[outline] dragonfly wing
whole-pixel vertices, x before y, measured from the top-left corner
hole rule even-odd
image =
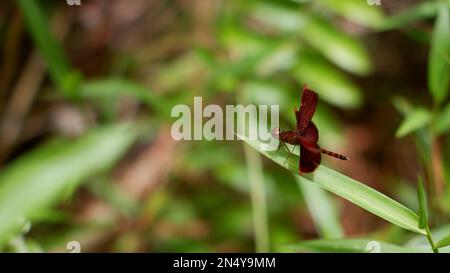
[[[303,139],[310,143],[317,143],[319,138],[319,133],[317,128],[313,122],[309,122],[309,123],[304,132],[302,136]]]
[[[299,169],[300,173],[306,173],[313,172],[321,162],[321,156],[320,149],[317,144],[314,145],[318,147],[310,148],[303,145],[300,146],[300,158]]]
[[[306,85],[303,89],[303,91],[300,110],[296,110],[295,112],[297,124],[297,129],[302,135],[308,126],[315,112],[318,102],[318,94],[313,91],[309,89],[308,89]]]

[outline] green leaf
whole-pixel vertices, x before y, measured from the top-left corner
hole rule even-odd
[[[428,75],[428,83],[429,89],[436,104],[442,103],[448,95],[449,85],[449,66],[446,60],[450,57],[450,29],[449,6],[442,5],[439,11],[435,24],[431,41],[431,47],[429,56]]]
[[[407,9],[406,10],[394,15],[387,18],[384,22],[380,28],[382,30],[386,30],[398,28],[409,23],[416,21],[421,20],[435,16],[438,11],[440,7],[440,1],[426,1]],[[446,0],[448,6],[450,1]]]
[[[401,204],[381,193],[353,179],[320,164],[314,173],[301,175],[299,179],[306,182],[315,184],[349,201],[390,222],[408,230],[422,234],[426,234],[425,230],[418,228],[418,216],[412,211]],[[255,140],[251,140],[244,136],[238,135],[239,138],[245,141],[251,146],[267,157],[270,158],[278,164],[296,174],[298,174],[298,170],[299,156],[291,154],[288,161],[288,153],[283,149],[279,150],[276,156],[272,158],[273,152],[268,152],[272,147],[265,143]]]
[[[295,176],[304,198],[307,205],[309,211],[312,217],[320,235],[324,238],[328,239],[335,238],[339,238],[343,237],[343,233],[342,228],[339,222],[339,218],[332,200],[324,190],[318,186],[301,180],[299,176]]]
[[[286,3],[282,3],[281,1],[272,2],[258,1],[253,1],[248,12],[249,16],[253,19],[258,21],[275,29],[280,31],[291,32],[296,32],[304,25],[306,21],[305,16],[299,9],[295,7],[297,5],[290,5]]]
[[[88,81],[84,83],[80,86],[79,94],[78,95],[83,98],[106,99],[115,99],[119,98],[123,96],[129,96],[141,101],[146,104],[146,105],[162,112],[169,108],[163,105],[163,101],[153,92],[144,86],[135,83],[124,79],[118,78],[112,78],[110,79],[102,79],[98,80]]]
[[[419,228],[423,229],[428,226],[428,218],[427,203],[426,194],[423,183],[423,179],[420,175],[418,178],[418,190],[419,210]]]
[[[62,91],[67,94],[73,91],[74,86],[72,82],[75,72],[71,72],[71,67],[62,47],[57,41],[50,31],[48,23],[44,14],[38,2],[34,0],[18,0],[17,2],[22,12],[27,26],[35,45],[39,50],[47,65],[52,79]]]
[[[430,122],[431,118],[431,113],[427,110],[423,108],[418,108],[407,114],[406,118],[403,121],[399,127],[396,133],[396,137],[399,138],[403,137],[425,126]]]
[[[23,156],[4,168],[0,174],[0,245],[6,241],[17,229],[18,219],[24,219],[35,220],[40,212],[57,203],[68,191],[75,188],[90,175],[107,170],[126,150],[135,138],[134,129],[128,124],[122,124],[95,130],[75,140],[63,139],[53,141]]]
[[[287,43],[282,43],[276,47],[265,56],[258,64],[256,68],[256,74],[263,76],[268,76],[278,72],[287,70],[293,67],[297,61],[296,57],[299,47],[297,42],[291,42]]]
[[[363,98],[360,89],[340,71],[335,67],[326,62],[321,58],[307,52],[303,52],[299,57],[299,61],[293,71],[294,77],[303,83],[309,84],[319,95],[323,100],[338,107],[345,108],[358,108],[362,103]]]
[[[447,133],[450,129],[450,103],[448,103],[444,109],[437,115],[435,120],[434,123],[434,129],[437,134],[440,135]]]
[[[305,241],[283,247],[283,250],[289,251],[306,252],[331,253],[425,253],[430,252],[429,247],[405,247],[392,244],[376,240],[362,239],[324,239],[322,240],[315,240]]]
[[[436,245],[437,248],[442,248],[448,246],[450,246],[450,235],[447,236],[437,242]]]
[[[366,1],[356,0],[337,1],[335,0],[319,0],[317,4],[323,9],[331,10],[342,16],[347,19],[366,26],[372,27],[376,27],[380,26],[384,23],[385,17],[381,9],[376,6],[372,6],[368,5]]]
[[[360,41],[336,28],[329,22],[312,16],[307,24],[299,33],[307,43],[317,50],[332,62],[343,69],[355,74],[364,75],[371,73],[373,66],[368,53]]]
[[[442,225],[440,226],[435,228],[430,231],[433,235],[433,239],[437,242],[438,242],[443,239],[449,234],[450,234],[450,225]],[[429,249],[430,248],[428,240],[425,236],[419,235],[414,235],[406,244],[406,246],[423,246],[428,248]],[[450,251],[450,247],[445,247],[445,249],[441,249],[438,251],[442,252],[446,252]]]

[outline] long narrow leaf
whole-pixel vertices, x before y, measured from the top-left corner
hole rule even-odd
[[[437,242],[436,247],[438,248],[442,248],[448,246],[450,246],[450,235],[448,236],[447,236]]]
[[[334,201],[329,198],[329,194],[320,187],[311,183],[306,182],[301,180],[296,174],[295,177],[302,192],[309,211],[313,219],[317,229],[319,233],[322,237],[326,239],[339,238],[343,237],[343,233],[342,228],[339,222],[338,215],[335,208],[331,202]]]
[[[396,137],[400,138],[405,136],[425,126],[430,122],[431,118],[431,113],[427,110],[422,108],[418,108],[407,114],[405,118],[400,125],[396,133]]]
[[[423,179],[420,175],[418,178],[418,190],[419,210],[420,208],[419,215],[419,228],[423,229],[423,228],[427,227],[428,223],[428,215],[427,204],[426,195],[423,183]]]
[[[313,183],[357,205],[382,218],[405,229],[422,234],[427,233],[418,227],[418,216],[412,211],[401,204],[381,193],[353,179],[322,165],[320,165],[313,173],[300,176],[301,180],[306,182]],[[285,168],[298,175],[298,167],[299,157],[295,155],[290,155],[287,161],[288,155],[286,151],[280,150],[276,156],[272,158],[271,152],[267,152],[267,144],[261,142],[256,140],[251,140],[244,136],[238,135],[239,138],[245,141],[255,149]]]
[[[423,247],[419,246],[415,247],[404,247],[376,240],[362,239],[332,239],[328,240],[317,240],[305,241],[283,247],[281,250],[303,252],[333,253],[427,253],[432,251],[427,247]]]
[[[72,72],[68,59],[64,52],[62,46],[58,43],[53,35],[50,31],[48,22],[40,5],[37,0],[18,0],[17,2],[23,14],[27,26],[35,45],[39,50],[47,65],[50,72],[51,77],[61,90],[67,93],[71,91],[69,89],[76,73]]]
[[[434,123],[434,129],[437,134],[443,134],[447,133],[450,129],[450,103],[448,103],[445,107],[436,117]]]
[[[399,28],[409,23],[416,21],[421,20],[435,16],[439,10],[440,5],[439,1],[425,1],[422,3],[418,4],[399,13],[387,18],[381,26],[381,30],[385,30]],[[450,5],[450,1],[446,0],[448,6]]]
[[[449,7],[445,5],[442,5],[439,11],[436,21],[432,37],[428,69],[428,85],[431,93],[436,103],[440,103],[444,101],[448,93],[449,87],[449,66],[446,60],[450,57],[450,26]]]
[[[163,105],[163,100],[146,87],[128,80],[119,78],[111,78],[107,79],[102,79],[84,82],[80,87],[79,96],[84,98],[107,99],[116,99],[125,96],[132,97],[161,112],[165,111],[169,107]]]

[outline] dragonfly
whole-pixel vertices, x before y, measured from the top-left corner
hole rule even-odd
[[[316,110],[318,102],[318,94],[304,85],[301,101],[301,105],[298,111],[295,107],[296,129],[289,131],[278,128],[274,128],[272,131],[272,137],[279,139],[280,143],[278,149],[280,149],[282,144],[287,148],[286,143],[293,145],[300,145],[300,153],[299,170],[300,174],[313,172],[321,163],[321,155],[322,153],[336,158],[342,160],[348,160],[348,157],[340,154],[323,149],[318,145],[319,133],[317,128],[312,121],[312,118]]]

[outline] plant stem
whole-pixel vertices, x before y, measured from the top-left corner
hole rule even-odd
[[[248,168],[248,173],[250,185],[250,192],[252,205],[255,242],[255,246],[256,252],[269,252],[269,234],[267,218],[267,207],[266,202],[265,189],[263,180],[261,160],[259,154],[243,142],[246,161]]]
[[[438,249],[435,246],[432,236],[431,232],[428,226],[425,227],[426,232],[426,236],[429,243],[434,253],[439,253]]]
[[[436,196],[439,197],[441,196],[443,191],[444,191],[444,177],[442,163],[442,158],[441,147],[439,139],[436,136],[432,136],[431,158],[432,168],[435,188],[436,192]]]

